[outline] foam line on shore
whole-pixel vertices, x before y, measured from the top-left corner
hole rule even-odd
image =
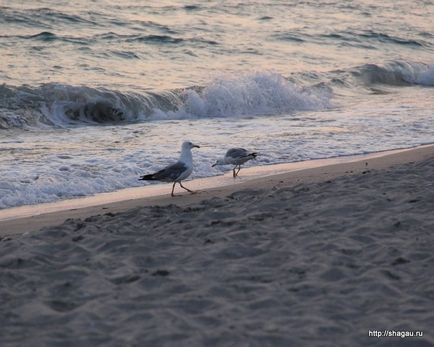
[[[59,202],[25,206],[7,209],[0,211],[0,236],[10,235],[36,231],[44,227],[60,224],[69,218],[86,218],[98,214],[122,212],[138,206],[165,205],[174,204],[183,206],[216,196],[225,196],[239,190],[257,188],[269,189],[276,187],[328,180],[344,175],[355,174],[371,170],[385,169],[391,166],[425,159],[434,156],[434,145],[427,145],[414,148],[392,150],[368,154],[297,162],[254,167],[243,169],[241,178],[234,180],[229,172],[225,175],[198,179],[187,182],[189,188],[199,192],[193,195],[181,193],[175,198],[170,198],[170,185],[160,184],[138,188],[130,188],[83,198],[66,200]]]

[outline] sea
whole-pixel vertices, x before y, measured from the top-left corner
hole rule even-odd
[[[194,151],[194,178],[221,175],[231,167],[210,167],[229,147],[242,147],[259,153],[257,160],[248,165],[259,165],[352,155],[434,143],[434,1],[422,0],[338,0],[187,1],[91,0],[0,0],[0,209],[55,201],[144,185],[138,177],[176,161],[182,141],[189,140],[202,147]]]

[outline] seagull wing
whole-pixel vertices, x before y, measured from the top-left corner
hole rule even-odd
[[[245,157],[249,155],[249,153],[246,149],[242,148],[232,148],[228,150],[226,154],[226,157],[230,158],[237,159]]]
[[[153,179],[157,180],[162,181],[172,182],[179,178],[188,168],[185,164],[185,163],[179,161],[153,174]]]

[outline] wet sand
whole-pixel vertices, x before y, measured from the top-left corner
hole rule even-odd
[[[159,205],[137,207],[120,212],[110,210],[103,214],[80,219],[70,219],[58,226],[47,227],[38,232],[3,236],[0,242],[0,258],[1,346],[331,346],[434,346],[434,232],[434,157],[432,145],[381,158],[342,164],[271,176],[239,184],[230,191],[220,188],[205,194],[182,196],[168,205],[160,196]],[[369,336],[369,331],[386,329],[400,331],[424,331],[424,337],[393,338]]]

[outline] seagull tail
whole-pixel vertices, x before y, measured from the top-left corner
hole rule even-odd
[[[154,180],[156,179],[154,175],[155,174],[150,174],[142,176],[138,179],[141,180]]]

